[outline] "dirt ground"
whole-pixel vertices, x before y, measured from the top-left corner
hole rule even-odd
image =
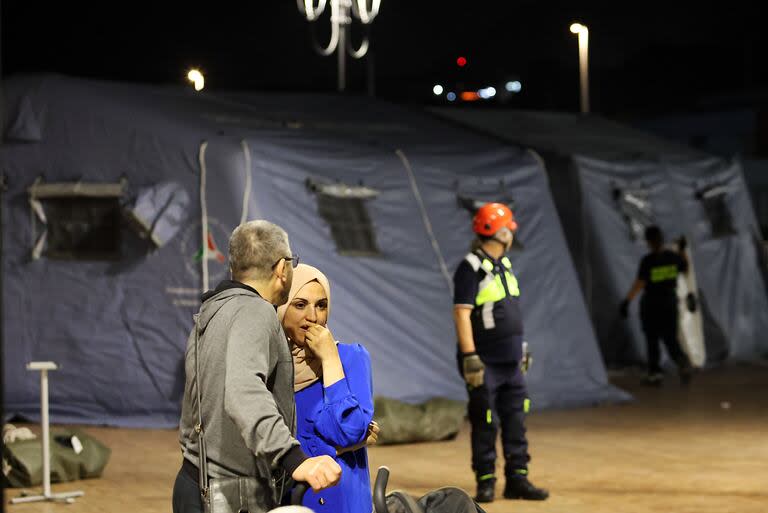
[[[486,508],[489,513],[513,512],[612,513],[668,512],[685,513],[768,513],[768,366],[747,365],[701,372],[690,388],[681,388],[671,375],[663,388],[651,389],[637,386],[638,376],[631,373],[612,376],[613,382],[635,395],[636,400],[628,404],[532,413],[528,423],[532,457],[531,480],[551,490],[551,499],[540,503],[498,500]],[[101,513],[169,512],[172,483],[181,461],[174,430],[136,430],[86,427],[87,431],[113,448],[113,455],[102,479],[54,485],[54,491],[83,490],[87,494],[73,505],[51,504],[5,505],[14,513],[42,512]],[[391,468],[390,489],[404,489],[416,495],[447,484],[473,490],[474,484],[469,468],[468,425],[455,440],[437,443],[378,447],[370,449],[372,475],[380,464]],[[17,496],[19,490],[6,490],[6,499]],[[498,495],[503,483],[497,484]]]

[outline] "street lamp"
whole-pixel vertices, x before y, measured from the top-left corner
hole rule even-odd
[[[580,97],[581,113],[590,113],[589,98],[588,65],[588,45],[589,33],[588,29],[585,25],[578,23],[573,23],[570,27],[571,32],[578,35],[579,55],[580,81]]]
[[[201,72],[197,69],[190,69],[187,75],[187,79],[193,84],[196,91],[200,91],[204,88],[205,82],[204,77]]]
[[[330,41],[326,47],[319,45],[313,36],[313,43],[316,50],[321,56],[329,56],[336,52],[338,61],[338,91],[344,92],[346,84],[346,55],[348,54],[355,59],[360,59],[367,54],[369,47],[369,39],[365,36],[358,50],[352,47],[350,31],[353,17],[365,25],[371,25],[378,13],[380,8],[381,0],[317,0],[317,6],[314,0],[297,0],[298,8],[308,21],[314,22],[322,15],[328,3],[330,3],[331,33]]]

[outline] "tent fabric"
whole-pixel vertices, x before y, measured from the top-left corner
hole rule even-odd
[[[12,141],[19,142],[38,142],[42,140],[42,125],[39,119],[40,114],[36,113],[33,109],[30,98],[25,95],[18,103],[18,111],[14,119],[6,131],[5,138]]]
[[[547,170],[552,190],[605,360],[610,365],[644,362],[646,358],[645,343],[636,314],[626,323],[618,316],[618,305],[628,290],[636,274],[639,260],[647,250],[642,237],[633,239],[622,208],[616,200],[615,191],[641,189],[647,193],[652,220],[662,228],[668,240],[684,235],[688,240],[698,281],[704,318],[704,336],[708,363],[751,360],[768,355],[768,339],[760,335],[768,331],[768,304],[759,248],[759,229],[739,162],[717,158],[677,144],[661,140],[596,116],[516,111],[483,112],[458,109],[439,109],[438,114],[510,143],[528,145],[540,152]],[[701,193],[711,187],[723,187],[723,204],[734,226],[734,233],[722,236],[714,231]]]
[[[439,397],[465,401],[466,393],[456,367],[451,292],[437,261],[434,240],[452,272],[466,253],[471,239],[470,214],[457,203],[457,190],[481,198],[494,199],[501,185],[515,197],[524,249],[511,256],[523,291],[522,302],[527,338],[537,361],[528,377],[534,408],[584,405],[628,399],[628,395],[609,384],[542,167],[532,153],[434,120],[431,116],[367,98],[325,95],[237,94],[216,95],[175,88],[97,82],[48,75],[13,78],[5,84],[9,106],[30,97],[30,114],[45,120],[40,143],[6,144],[0,153],[0,163],[8,174],[9,192],[4,195],[4,273],[6,412],[35,419],[40,406],[34,376],[24,370],[25,362],[42,359],[56,361],[62,368],[51,375],[51,415],[53,421],[132,426],[176,426],[184,383],[183,364],[186,337],[199,304],[204,258],[210,285],[227,276],[228,235],[240,223],[245,195],[248,217],[275,221],[289,232],[293,252],[328,275],[337,303],[330,327],[338,340],[364,344],[371,353],[375,395],[412,403]],[[129,195],[167,183],[177,184],[191,199],[178,232],[157,248],[126,230],[119,261],[29,260],[33,244],[26,188],[41,175],[47,181],[127,181]],[[362,185],[379,193],[365,201],[381,254],[377,256],[347,256],[338,254],[327,223],[320,215],[311,182]],[[202,240],[200,147],[205,146],[207,241]],[[412,181],[397,150],[407,157],[413,173]],[[433,242],[421,217],[425,211],[432,226]],[[424,208],[420,208],[414,190],[422,196]]]
[[[533,148],[540,152],[554,151],[562,155],[582,155],[609,161],[631,160],[644,156],[677,156],[682,155],[711,158],[706,154],[680,144],[665,140],[596,115],[578,115],[559,112],[449,108],[435,108],[431,110],[442,118],[449,119],[499,139]]]

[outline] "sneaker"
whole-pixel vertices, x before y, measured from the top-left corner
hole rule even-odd
[[[495,495],[495,488],[496,478],[489,478],[477,482],[477,493],[474,499],[477,503],[489,503],[494,501]]]
[[[515,477],[507,479],[503,495],[508,499],[539,500],[546,500],[549,496],[549,492],[545,489],[534,486],[525,476],[521,477]]]
[[[649,386],[655,386],[657,387],[663,385],[663,375],[660,373],[650,373],[642,379],[641,384]]]

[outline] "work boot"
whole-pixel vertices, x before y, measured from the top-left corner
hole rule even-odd
[[[494,501],[495,495],[495,488],[496,478],[488,478],[486,479],[478,480],[477,485],[477,493],[474,500],[479,503],[489,503]]]
[[[641,384],[648,386],[653,386],[658,387],[663,384],[663,375],[657,372],[655,373],[650,373],[642,379]]]
[[[507,479],[504,491],[503,496],[508,499],[539,500],[544,500],[548,498],[549,492],[545,489],[536,487],[524,476],[514,476]]]

